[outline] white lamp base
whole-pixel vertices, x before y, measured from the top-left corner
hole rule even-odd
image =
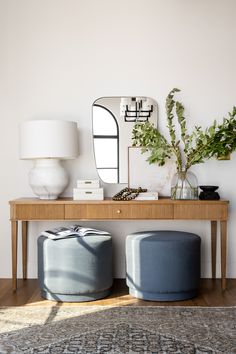
[[[32,169],[29,173],[29,183],[31,187],[34,192],[40,199],[53,200],[57,199],[64,190],[68,184],[69,180],[68,176],[65,170],[61,165],[59,159],[36,159],[34,165]]]

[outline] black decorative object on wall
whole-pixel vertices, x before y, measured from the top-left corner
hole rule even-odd
[[[199,186],[202,191],[200,192],[199,197],[200,200],[219,200],[220,198],[220,196],[218,192],[215,191],[220,187],[216,186],[212,186],[208,185],[210,186]]]

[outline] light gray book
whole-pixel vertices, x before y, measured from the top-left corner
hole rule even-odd
[[[110,233],[109,232],[81,226],[77,225],[71,225],[73,226],[66,227],[62,227],[54,228],[50,230],[48,230],[44,231],[40,234],[51,239],[56,240],[64,238],[80,236],[80,237],[84,236],[93,235],[110,235]]]

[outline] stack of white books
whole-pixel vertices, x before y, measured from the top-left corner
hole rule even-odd
[[[143,192],[139,193],[139,195],[134,199],[137,200],[158,200],[158,192],[154,191],[146,191],[148,192]]]
[[[73,189],[73,199],[76,200],[103,200],[104,198],[104,192],[103,188],[100,188],[100,185],[99,180],[77,180],[77,184],[76,188]]]

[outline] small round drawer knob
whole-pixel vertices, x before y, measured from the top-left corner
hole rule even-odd
[[[121,214],[121,210],[119,208],[117,211],[117,214]]]

